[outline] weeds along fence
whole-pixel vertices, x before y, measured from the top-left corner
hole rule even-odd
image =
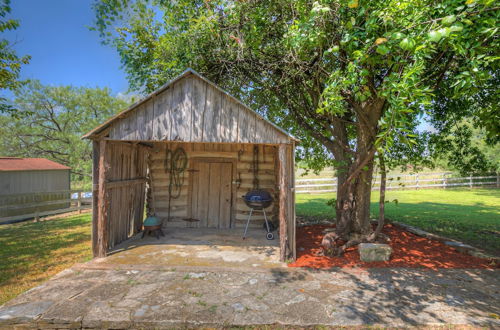
[[[29,193],[0,195],[0,224],[9,223],[30,219],[38,220],[40,217],[75,211],[81,212],[86,209],[90,209],[92,201],[91,193],[80,190],[63,190],[59,191]]]
[[[482,176],[462,176],[450,172],[430,173],[406,174],[394,175],[387,176],[386,190],[421,189],[439,188],[466,187],[471,188],[481,186],[500,187],[500,174],[494,174]],[[337,178],[313,178],[311,179],[296,179],[296,193],[313,193],[336,192],[337,186]],[[377,177],[372,184],[372,190],[378,190],[380,187],[380,177]]]

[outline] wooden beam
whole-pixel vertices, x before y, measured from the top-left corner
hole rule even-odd
[[[92,187],[92,245],[93,257],[97,256],[97,230],[98,208],[98,194],[99,164],[99,142],[95,140],[92,141],[93,149],[93,156],[92,179],[93,184]]]
[[[99,174],[98,179],[98,198],[97,235],[96,250],[94,256],[97,257],[105,257],[107,253],[108,243],[107,223],[108,219],[107,212],[108,211],[106,206],[107,202],[107,196],[105,187],[106,177],[106,173],[109,166],[108,161],[106,155],[106,140],[99,140],[99,165],[98,170]]]
[[[297,257],[296,238],[296,212],[295,205],[296,207],[295,194],[295,143],[292,143],[289,148],[289,176],[288,178],[289,182],[290,194],[288,202],[289,216],[288,228],[289,230],[288,238],[290,243],[290,258],[295,261]]]
[[[137,178],[135,179],[124,180],[114,181],[109,181],[105,183],[105,188],[108,189],[120,188],[122,187],[131,186],[144,183],[146,182],[146,178]]]
[[[279,168],[278,167],[279,204],[279,225],[280,247],[280,260],[285,261],[288,255],[288,243],[287,216],[288,218],[287,210],[288,212],[287,203],[288,194],[287,179],[287,146],[284,144],[280,144],[278,147],[278,162]]]

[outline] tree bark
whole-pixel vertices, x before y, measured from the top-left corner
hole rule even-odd
[[[377,124],[384,106],[384,101],[376,98],[373,102],[357,109],[358,115],[357,139],[356,143],[357,147],[354,159],[349,165],[348,171],[338,171],[337,175],[338,179],[336,209],[336,225],[335,232],[327,234],[324,238],[322,244],[325,253],[331,255],[341,255],[347,248],[370,240],[373,236],[373,230],[370,223],[370,206],[371,186],[373,175]],[[345,150],[337,149],[332,151],[336,160],[350,159]]]
[[[379,202],[379,214],[378,223],[375,231],[370,237],[369,241],[376,241],[382,230],[385,223],[385,202],[386,182],[387,170],[386,172],[385,160],[383,155],[379,153],[380,172],[381,176]]]

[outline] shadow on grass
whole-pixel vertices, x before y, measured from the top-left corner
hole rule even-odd
[[[51,267],[55,267],[66,261],[86,255],[86,248],[80,246],[88,242],[90,248],[90,215],[82,215],[73,217],[49,220],[36,223],[24,223],[2,226],[0,228],[0,245],[3,247],[0,250],[0,283],[7,281],[14,276],[21,277],[25,274],[36,272],[38,270],[42,271]]]
[[[435,202],[399,203],[390,202],[386,204],[386,219],[406,223],[443,236],[456,239],[483,249],[496,255],[500,255],[500,241],[497,236],[500,231],[500,216],[499,207],[488,205],[482,202],[477,202],[472,205],[464,205],[435,201]],[[301,201],[297,205],[297,215],[304,218],[308,222],[314,223],[320,220],[327,220],[334,221],[335,215],[334,209],[326,204],[329,197],[317,197]],[[379,206],[377,202],[371,202],[371,212],[373,217],[378,217],[378,210]],[[487,190],[471,192],[478,194],[488,194]],[[490,197],[496,195],[493,190]]]

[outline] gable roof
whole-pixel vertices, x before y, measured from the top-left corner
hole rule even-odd
[[[299,140],[271,122],[267,120],[237,99],[195,71],[189,68],[181,74],[147,96],[116,115],[112,117],[83,136],[83,138],[96,138],[106,132],[112,139],[125,140],[172,140],[190,142],[239,142],[272,143],[298,142]],[[210,115],[218,118],[240,116],[236,121],[230,118],[228,123],[221,123],[212,127],[207,126],[213,118],[209,116],[205,123],[195,122],[198,109],[190,110],[194,107],[203,107],[203,117],[207,106],[214,113]],[[221,103],[216,99],[205,101],[196,100],[196,92],[201,93],[199,83],[209,86],[211,94],[218,93],[215,97],[222,96]],[[226,126],[230,130],[240,130],[235,134],[230,132],[210,133],[209,130],[220,129],[219,126]],[[190,112],[194,111],[193,116],[176,121],[171,117],[182,116],[182,112]],[[198,132],[200,124],[207,127],[206,137],[201,138],[197,135],[204,133]],[[232,110],[224,114],[223,104],[230,108],[238,107],[237,111]],[[183,130],[183,125],[191,125],[190,132]],[[194,82],[187,84],[182,82],[192,77]],[[158,119],[163,113],[170,118]],[[159,129],[170,130],[169,132],[155,132]],[[203,97],[208,97],[208,86]],[[185,123],[186,119],[193,120],[193,123]],[[153,127],[155,123],[165,127]],[[171,90],[177,88],[175,96]],[[230,127],[231,123],[238,128]],[[232,136],[236,140],[229,140]],[[224,134],[228,136],[223,137],[219,136]]]
[[[5,157],[0,157],[0,171],[20,171],[43,170],[68,170],[71,168],[66,166],[50,160],[43,158],[27,158]]]

